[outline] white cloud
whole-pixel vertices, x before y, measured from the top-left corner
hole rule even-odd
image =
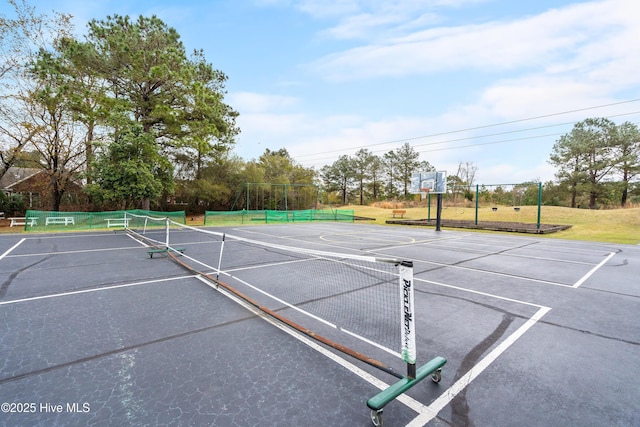
[[[409,31],[424,27],[428,25],[432,25],[442,20],[437,14],[431,13],[423,13],[416,16],[409,15],[405,9],[402,13],[398,12],[391,12],[383,14],[362,13],[344,18],[339,24],[322,32],[321,34],[330,38],[339,39],[386,40],[391,37],[396,37]]]
[[[241,114],[272,111],[285,110],[298,104],[298,100],[294,97],[279,95],[264,94],[248,92],[235,92],[227,95],[226,100],[228,104],[233,106],[235,110]]]
[[[536,68],[573,58],[573,67],[595,66],[612,57],[612,49],[603,49],[602,42],[607,40],[626,45],[628,49],[616,48],[616,55],[624,57],[633,56],[632,42],[637,32],[635,20],[629,13],[630,0],[610,0],[601,2],[583,3],[560,9],[555,9],[539,15],[511,21],[498,21],[477,25],[429,28],[383,42],[374,43],[325,56],[311,64],[312,68],[335,80],[347,80],[386,76],[397,76],[421,74],[447,70],[472,68],[489,71]]]
[[[264,6],[270,6],[291,7],[317,20],[327,20],[332,19],[337,21],[336,25],[321,32],[321,36],[343,40],[348,39],[379,40],[404,34],[408,31],[426,27],[442,20],[440,11],[444,9],[457,9],[471,4],[484,3],[492,0],[344,0],[334,0],[330,2],[323,0],[256,0],[257,4]]]
[[[345,141],[339,135],[346,129],[357,128],[362,121],[362,117],[345,115],[339,116],[315,116],[305,113],[294,113],[256,112],[244,114],[241,113],[237,121],[242,131],[240,142],[236,148],[239,155],[246,159],[256,158],[267,148],[275,150],[282,148],[287,148],[295,159],[303,163],[310,158],[302,155],[312,153],[314,161],[324,155],[316,153],[323,153],[327,151],[345,149]],[[331,154],[323,164],[333,162],[338,155]],[[347,141],[353,144],[353,140]]]
[[[477,184],[493,185],[491,184],[514,184],[539,180],[546,182],[553,179],[555,170],[552,166],[546,163],[542,163],[525,168],[513,164],[497,163],[484,168],[479,168],[476,177]]]
[[[374,15],[383,15],[396,14],[400,12],[407,15],[420,11],[429,10],[440,8],[459,8],[469,4],[484,3],[491,0],[374,0],[334,0],[330,2],[323,0],[260,0],[264,3],[279,4],[285,4],[290,5],[303,12],[315,18],[333,17],[347,19],[355,15],[366,13]]]
[[[494,116],[506,119],[516,119],[564,112],[575,109],[575,105],[590,106],[603,105],[613,102],[606,88],[591,84],[581,79],[559,78],[536,75],[533,75],[507,81],[499,82],[488,88],[482,93],[478,102],[482,109]]]

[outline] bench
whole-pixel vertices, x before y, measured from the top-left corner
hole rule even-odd
[[[108,218],[107,221],[107,226],[108,228],[115,227],[128,227],[128,224],[130,220],[130,218],[123,217],[125,218]]]
[[[153,258],[153,254],[156,253],[166,253],[170,250],[167,248],[160,248],[158,249],[149,249],[147,252],[149,256],[149,258]],[[179,253],[184,253],[185,249],[186,248],[171,248],[172,251],[181,252]]]
[[[70,224],[74,226],[75,222],[73,217],[47,217],[45,221],[45,225],[58,224],[68,225]]]
[[[401,218],[403,218],[403,216],[406,212],[406,210],[392,210],[393,218],[397,217],[396,216],[396,215],[400,215]]]
[[[10,220],[10,227],[29,224],[27,225],[32,226],[36,226],[37,224],[37,218],[33,218],[19,217],[11,217]]]

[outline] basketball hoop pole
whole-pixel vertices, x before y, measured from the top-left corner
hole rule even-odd
[[[442,193],[437,193],[436,222],[436,231],[441,231],[441,225],[442,203]],[[430,188],[420,188],[420,191],[426,193],[428,202],[428,211],[429,209],[428,219],[430,222],[430,209],[431,205],[429,195],[430,197]]]
[[[442,203],[442,194],[438,192],[437,197],[437,210],[436,227],[436,231],[441,231],[441,223]]]

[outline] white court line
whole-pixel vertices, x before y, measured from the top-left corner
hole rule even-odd
[[[27,239],[23,238],[22,239],[9,249],[6,251],[1,255],[0,256],[0,260],[4,258]]]
[[[129,233],[125,234],[130,238],[136,242],[140,244],[144,247],[150,247],[147,243],[141,240],[137,239]]]
[[[578,288],[600,268],[607,262],[616,254],[615,252],[611,252],[608,256],[597,265],[593,268],[580,279],[571,287],[575,288]]]
[[[406,427],[414,427],[423,426],[435,418],[440,411],[446,406],[465,388],[526,332],[540,320],[552,308],[546,307],[542,307],[526,322],[512,334],[504,340],[493,350],[477,364],[473,367],[438,398],[428,406],[422,408],[418,417],[414,418]]]
[[[38,300],[56,298],[80,294],[110,290],[114,289],[130,287],[148,284],[159,283],[168,281],[179,280],[196,277],[193,275],[186,275],[177,277],[144,281],[126,284],[117,285],[74,291],[65,292],[59,293],[19,299],[6,301],[0,301],[0,305],[7,305]]]
[[[461,291],[489,297],[505,301],[531,306],[538,308],[544,308],[544,306],[537,304],[519,300],[514,299],[497,295],[460,287],[452,285],[448,285],[443,283],[420,278],[414,277],[414,281],[428,283],[444,287]]]
[[[8,258],[33,257],[37,256],[60,255],[68,254],[85,253],[99,252],[108,251],[119,251],[124,250],[141,249],[137,246],[132,247],[107,248],[93,249],[87,249],[68,251],[49,252],[35,253],[15,255],[9,255]]]
[[[512,278],[539,283],[565,287],[571,287],[572,285],[568,284],[533,278],[517,275],[486,270],[443,263],[427,260],[414,258],[410,258],[415,262],[421,262],[438,266],[469,271],[478,272],[498,276]],[[378,250],[366,251],[372,254],[378,254],[382,256],[390,256],[385,252],[381,252]],[[385,248],[384,250],[386,251],[391,248]]]
[[[116,230],[111,231],[97,232],[90,234],[74,234],[76,233],[61,235],[63,234],[44,235],[36,234],[34,235],[30,233],[32,237],[27,237],[26,240],[39,240],[54,239],[58,240],[71,239],[78,239],[76,238],[85,239],[88,237],[109,237],[114,235]]]
[[[336,248],[346,251],[355,250],[347,246],[336,244],[328,244],[331,242],[322,238],[326,236],[344,235],[348,234],[352,235],[355,233],[334,233],[317,236],[320,242],[302,239],[291,236],[281,236],[260,232],[234,228],[233,230],[243,233],[254,234],[297,242],[301,242],[306,244],[319,245],[323,247]],[[384,249],[398,247],[406,247],[409,245],[413,245],[437,241],[452,240],[457,240],[463,238],[456,235],[456,237],[445,237],[423,240],[416,240],[413,242],[408,243],[402,242],[392,242],[397,244],[383,247]],[[362,235],[373,234],[371,233],[363,232]],[[354,239],[351,243],[358,243]],[[348,242],[340,242],[343,243],[350,243]]]
[[[587,265],[592,265],[592,262],[570,260],[559,258],[511,253],[509,252],[521,249],[533,250],[540,251],[532,246],[508,248],[502,251],[490,251],[478,249],[467,249],[453,246],[439,245],[438,244],[437,249],[442,249],[453,252],[475,254],[489,256],[499,256],[519,258],[538,260],[570,264]]]
[[[511,278],[538,283],[546,284],[570,288],[576,288],[580,286],[601,267],[617,253],[612,251],[606,258],[593,268],[573,285],[540,279],[531,278],[523,276],[480,269],[431,261],[413,258],[413,262],[421,262],[448,268],[477,272],[485,274]],[[368,253],[377,254],[384,256],[390,256],[384,252],[372,251],[368,251]],[[587,262],[583,264],[590,265]]]
[[[595,254],[600,255],[604,252],[608,253],[612,249],[604,247],[600,249],[583,249],[579,246],[580,249],[567,247],[562,250],[557,250],[559,245],[548,246],[543,245],[549,240],[528,238],[523,236],[518,236],[517,239],[529,240],[530,244],[524,247],[507,247],[504,251],[496,252],[495,250],[491,251],[487,251],[480,249],[459,249],[463,252],[471,253],[530,258],[557,262],[592,265],[592,263],[580,261],[574,261],[561,258],[542,257],[507,253],[511,251],[525,248],[529,250],[548,253],[555,252],[562,254],[581,255],[585,255],[590,256]],[[438,245],[436,244],[450,240],[464,240],[472,245],[493,247],[497,244],[505,244],[502,240],[493,239],[498,243],[486,243],[486,239],[481,242],[468,239],[468,237],[475,237],[474,234],[467,234],[461,236],[450,238],[445,238],[421,241],[416,241],[415,246],[425,245],[436,246],[436,248],[442,247],[446,250],[457,250],[455,246]],[[385,247],[384,250],[407,247],[408,245],[398,244],[400,245]],[[433,243],[437,245],[431,245]]]
[[[547,284],[557,286],[567,287],[571,287],[571,285],[562,283],[549,281],[540,279],[531,278],[524,276],[515,275],[506,273],[495,272],[493,271],[455,265],[448,264],[416,259],[413,259],[414,262],[422,262],[439,266],[456,269],[464,270],[498,276],[511,278],[538,283]]]
[[[87,253],[95,252],[112,251],[116,251],[136,249],[140,249],[137,245],[132,247],[103,248],[95,249],[89,249],[75,250],[52,252],[36,253],[16,255],[10,255],[9,257],[13,258],[22,257],[29,257],[51,255],[61,255],[66,254]],[[127,234],[127,236],[136,242],[145,247],[151,247],[143,241],[137,239],[131,235]],[[4,257],[19,244],[23,242],[26,239],[22,239],[21,241],[8,251],[4,254],[0,256],[0,260]],[[195,242],[193,243],[188,243],[188,245],[208,244],[210,242]]]
[[[393,235],[389,235],[389,239],[385,238],[379,234],[372,235],[371,233],[365,233],[353,232],[351,233],[339,233],[325,234],[319,236],[320,240],[333,243],[334,242],[340,243],[340,240],[331,240],[331,238],[338,238],[346,236],[349,237],[356,236],[354,237],[364,236],[364,238],[356,241],[359,243],[364,242],[368,243],[373,242],[378,242],[392,244],[414,244],[417,242],[414,238],[406,236],[401,236],[408,241],[400,243],[398,237]],[[288,238],[292,240],[298,240],[286,236],[283,238]],[[379,237],[373,237],[375,236],[381,236]],[[348,240],[346,243],[350,243]],[[353,240],[350,242],[354,242]]]

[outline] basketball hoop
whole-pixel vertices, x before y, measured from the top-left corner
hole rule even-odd
[[[419,190],[422,193],[429,195],[430,191],[436,188],[436,184],[435,180],[431,179],[424,179],[420,181]]]

